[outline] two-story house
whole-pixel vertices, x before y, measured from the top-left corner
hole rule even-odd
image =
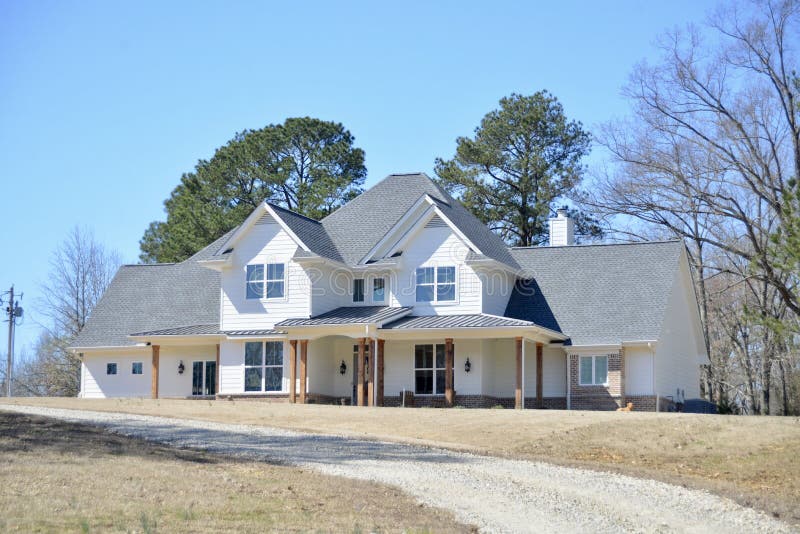
[[[637,409],[663,409],[667,402],[699,396],[699,366],[708,361],[685,246],[678,241],[609,245],[573,245],[573,223],[562,211],[551,222],[549,247],[511,248],[423,173],[391,175],[320,222],[264,202],[240,226],[185,261],[177,264],[125,265],[119,271],[72,348],[82,357],[81,390],[82,397],[243,397],[380,406],[449,406],[584,409],[611,409],[631,401]]]

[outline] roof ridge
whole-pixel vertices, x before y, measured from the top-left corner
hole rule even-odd
[[[511,250],[544,250],[553,249],[576,248],[582,248],[606,246],[618,246],[637,245],[658,244],[681,243],[683,239],[677,238],[673,239],[670,239],[647,241],[627,242],[609,243],[590,243],[570,245],[544,246],[529,246],[525,247],[519,246],[514,246],[508,248]]]
[[[123,264],[119,267],[145,267],[164,266],[168,266],[177,265],[183,262],[162,262],[160,263],[133,263]]]
[[[299,213],[293,210],[284,207],[269,201],[265,200],[264,202],[272,207],[280,210],[300,217],[315,223],[320,224],[322,223],[320,221]]]

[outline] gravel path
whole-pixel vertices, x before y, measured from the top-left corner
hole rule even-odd
[[[505,532],[797,532],[788,525],[714,495],[654,481],[533,462],[494,458],[401,444],[371,441],[326,435],[313,435],[271,428],[124,414],[4,405],[2,409],[98,425],[120,434],[138,437],[178,447],[195,448],[237,457],[296,465],[332,475],[376,481],[396,486],[429,505],[452,510],[461,521],[479,526],[483,532]]]

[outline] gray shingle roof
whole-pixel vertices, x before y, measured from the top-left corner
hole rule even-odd
[[[270,205],[285,223],[310,250],[319,256],[340,262],[344,262],[344,260],[321,223],[274,204],[270,203]]]
[[[230,232],[183,262],[175,264],[127,265],[120,267],[105,293],[93,311],[85,327],[73,343],[73,347],[129,346],[136,343],[127,336],[135,332],[145,332],[183,327],[187,325],[219,325],[220,273],[203,267],[197,262],[211,257],[215,251],[228,237]]]
[[[409,174],[392,174],[325,218],[321,222],[345,262],[349,264],[356,264],[366,256],[369,252],[425,194],[435,199],[439,208],[486,256],[516,268],[515,260],[502,240],[459,203],[442,190],[424,173]]]
[[[533,322],[544,327],[564,333],[573,345],[610,344],[638,340],[654,340],[659,338],[669,295],[676,275],[679,259],[684,246],[680,241],[629,244],[511,249],[523,271],[526,281],[518,281],[510,298],[504,315]]]
[[[200,335],[220,335],[219,324],[208,324],[206,325],[196,325],[172,328],[149,331],[130,334],[132,336],[142,337],[159,336],[177,336]]]
[[[288,319],[276,324],[275,327],[315,326],[330,325],[363,324],[382,323],[411,313],[412,307],[366,306],[357,307],[341,307],[311,318],[304,318]]]
[[[485,314],[465,314],[459,315],[415,316],[407,316],[381,327],[385,329],[416,329],[439,328],[480,328],[503,327],[535,326],[533,322]]]

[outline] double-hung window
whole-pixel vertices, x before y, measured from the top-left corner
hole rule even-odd
[[[415,370],[415,394],[435,394],[440,395],[445,393],[445,344],[424,344],[415,346],[414,364]]]
[[[381,303],[385,302],[385,297],[386,279],[382,277],[373,279],[372,298],[372,303]]]
[[[454,266],[442,266],[440,267],[421,267],[416,269],[416,302],[451,302],[456,300],[456,270]]]
[[[353,280],[353,302],[364,302],[365,298],[365,293],[364,278],[357,278]]]
[[[246,299],[279,299],[285,297],[285,264],[281,263],[273,263],[271,264],[255,264],[246,266]]]
[[[266,342],[245,342],[245,356],[244,379],[246,392],[271,392],[282,391],[283,367],[283,343],[279,341],[275,342],[270,341]]]
[[[579,384],[583,386],[600,385],[607,385],[608,369],[608,356],[580,356]]]

